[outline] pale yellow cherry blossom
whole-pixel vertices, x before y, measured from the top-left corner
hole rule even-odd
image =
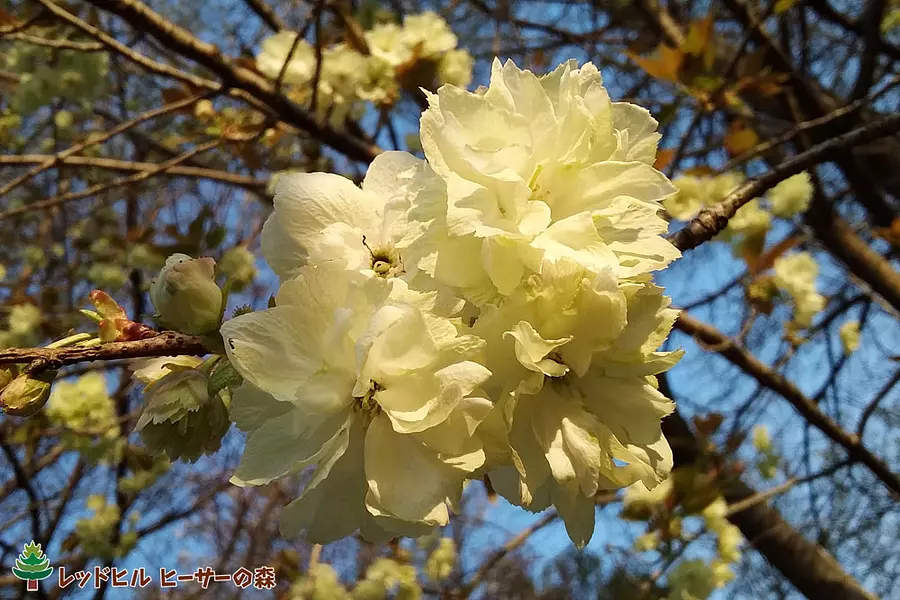
[[[448,50],[441,58],[438,68],[438,75],[440,83],[457,86],[463,88],[468,86],[471,82],[472,77],[473,59],[467,50],[463,49]]]
[[[839,334],[844,351],[848,355],[854,352],[859,348],[860,340],[860,325],[859,321],[852,320],[854,321],[848,321],[841,326],[839,330]]]
[[[282,31],[263,40],[261,47],[261,52],[257,55],[256,62],[257,69],[271,79],[276,80],[284,68],[283,83],[291,85],[303,85],[310,81],[314,76],[316,65],[316,58],[315,49],[305,40],[301,40],[297,43],[292,56],[291,51],[299,34],[291,31]]]
[[[818,273],[818,265],[812,255],[806,252],[799,252],[786,256],[782,256],[774,262],[774,280],[777,286],[791,296],[794,306],[794,322],[801,328],[808,328],[812,323],[814,316],[824,309],[827,300],[816,291],[816,280]]]
[[[758,199],[753,199],[740,207],[729,221],[725,233],[726,235],[746,237],[766,232],[771,227],[771,214],[762,208]]]
[[[546,265],[542,276],[532,276],[523,288],[497,305],[485,307],[471,331],[486,340],[486,365],[496,376],[484,386],[499,401],[482,431],[489,452],[492,482],[499,493],[511,501],[536,511],[551,503],[560,511],[572,541],[583,546],[592,535],[594,496],[601,490],[616,489],[641,481],[650,489],[666,478],[672,465],[671,451],[660,429],[660,420],[674,409],[674,404],[655,388],[652,376],[671,367],[681,354],[655,352],[669,331],[676,315],[659,289],[646,282],[618,282],[610,272],[595,274],[570,260]],[[514,469],[505,466],[501,450],[509,447],[508,462]]]
[[[473,360],[484,344],[472,336],[458,334],[455,324],[434,314],[434,295],[411,292],[402,281],[385,279],[354,270],[332,261],[300,268],[297,277],[282,284],[273,308],[240,316],[223,324],[222,334],[230,360],[246,381],[234,399],[233,417],[239,427],[248,431],[247,446],[233,481],[241,485],[261,485],[308,466],[315,466],[312,477],[300,497],[285,508],[281,525],[286,534],[305,532],[308,540],[321,543],[336,540],[358,530],[368,539],[378,540],[395,535],[420,535],[430,526],[447,524],[450,506],[459,500],[464,478],[483,464],[484,454],[473,432],[492,406],[477,390],[491,373]],[[404,456],[404,467],[398,470],[395,457]]]
[[[780,182],[767,193],[772,209],[772,213],[779,217],[788,218],[806,212],[812,199],[813,189],[810,173],[804,171]]]
[[[418,219],[431,225],[428,238],[433,256],[418,265],[440,281],[463,288],[467,296],[483,303],[491,294],[510,295],[528,272],[541,272],[543,262],[571,258],[590,269],[612,268],[618,277],[644,273],[664,267],[680,254],[663,236],[668,224],[659,216],[660,202],[677,191],[653,166],[658,138],[655,121],[644,108],[610,101],[597,68],[589,63],[579,68],[573,60],[541,78],[511,63],[494,62],[490,87],[483,93],[472,93],[449,85],[428,96],[429,106],[421,118],[422,145],[431,168],[446,182],[446,201],[419,207]],[[442,262],[441,253],[459,257],[456,267],[447,259],[443,270],[433,267]]]
[[[404,19],[401,35],[402,42],[416,56],[424,58],[431,58],[456,48],[458,40],[445,20],[431,10],[415,15],[407,15]]]
[[[402,254],[397,247],[398,242],[411,232],[406,223],[408,204],[406,190],[419,169],[424,168],[421,160],[403,152],[385,152],[378,156],[370,166],[361,188],[348,179],[329,173],[299,173],[281,175],[276,186],[274,201],[275,210],[264,225],[261,242],[263,254],[270,267],[283,278],[289,278],[307,264],[315,265],[335,261],[350,270],[371,271],[381,275],[401,275],[406,269]]]

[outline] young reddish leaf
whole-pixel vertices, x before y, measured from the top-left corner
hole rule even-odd
[[[737,156],[755,147],[759,140],[756,132],[741,121],[735,121],[729,128],[729,130],[724,139],[724,146],[731,156]]]
[[[650,75],[662,80],[674,82],[678,81],[678,75],[684,60],[684,51],[679,48],[674,48],[665,44],[660,44],[657,48],[652,57],[646,58],[640,56],[629,50],[625,52],[637,65]]]
[[[685,41],[682,45],[682,49],[685,53],[700,56],[706,49],[712,40],[712,35],[714,22],[712,13],[700,20],[690,24],[688,32]]]
[[[724,416],[722,414],[713,412],[705,416],[694,416],[693,420],[698,432],[707,437],[716,432],[724,420]]]
[[[669,148],[659,149],[654,165],[654,168],[660,171],[664,170],[672,161],[675,155],[675,149]]]

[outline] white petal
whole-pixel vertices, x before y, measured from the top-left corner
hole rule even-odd
[[[554,177],[552,171],[547,173],[545,177],[552,178],[546,185],[552,198],[549,202],[555,221],[587,210],[592,211],[602,209],[618,197],[624,196],[646,203],[655,204],[676,193],[676,189],[663,174],[646,164],[639,162],[622,162],[608,161],[595,164],[575,172],[568,170],[560,173]]]
[[[281,533],[289,537],[304,532],[307,542],[324,544],[346,537],[372,521],[365,508],[366,483],[363,456],[363,444],[364,434],[361,423],[355,423],[342,435],[343,452],[336,453],[318,465],[314,477],[300,496],[284,508],[281,517]]]
[[[451,414],[443,422],[420,433],[416,437],[433,450],[443,455],[460,455],[469,454],[481,448],[482,444],[480,439],[475,436],[475,431],[487,417],[494,405],[486,398],[472,396],[464,398],[459,402]]]
[[[394,197],[401,188],[409,183],[422,161],[409,153],[397,151],[388,151],[378,155],[368,168],[362,186],[363,190],[385,199]]]
[[[528,321],[519,321],[513,329],[503,334],[504,338],[509,337],[515,339],[515,351],[516,357],[521,364],[531,371],[542,373],[551,377],[561,377],[569,370],[565,365],[546,357],[557,348],[565,344],[571,340],[573,336],[557,339],[544,340]]]
[[[500,294],[509,295],[520,285],[524,271],[524,265],[520,256],[517,243],[497,236],[483,239],[482,252],[482,260],[486,271]]]
[[[379,382],[387,388],[390,378],[400,376],[431,364],[438,358],[438,349],[429,333],[427,324],[419,310],[411,306],[389,306],[379,309],[371,319],[368,331],[357,341],[357,351],[362,363],[360,379]]]
[[[295,401],[308,378],[320,368],[322,361],[318,348],[324,332],[325,323],[322,316],[313,314],[303,308],[295,306],[283,306],[239,316],[224,323],[220,328],[229,360],[245,379],[257,387],[270,393],[279,400]]]
[[[287,233],[280,218],[273,214],[266,221],[261,232],[261,249],[266,262],[279,277],[286,279],[297,275],[301,267],[307,263],[308,257],[307,251],[301,243]]]
[[[618,260],[616,256],[599,235],[594,225],[593,218],[589,212],[583,212],[556,222],[535,238],[531,245],[544,251],[544,260],[554,262],[564,258],[569,258],[591,271],[598,272],[618,265]]]
[[[347,428],[350,411],[326,417],[317,417],[299,409],[295,409],[283,415],[267,421],[248,435],[244,453],[232,479],[236,485],[262,485],[314,463],[331,452],[339,441],[339,434]]]
[[[259,428],[268,420],[277,418],[295,408],[292,403],[277,400],[272,396],[249,383],[245,382],[233,393],[228,415],[240,430],[249,431]]]
[[[490,371],[476,363],[467,361],[448,366],[433,373],[406,375],[375,394],[376,400],[389,417],[395,430],[400,433],[410,433],[422,431],[445,421],[462,399],[490,377]]]
[[[328,173],[300,173],[281,176],[277,182],[275,196],[275,213],[285,232],[301,246],[309,250],[324,230],[331,225],[344,224],[348,230],[366,231],[372,229],[374,225],[380,223],[385,200],[363,191],[346,178]]]
[[[366,474],[369,484],[369,494],[377,504],[390,514],[404,520],[424,522],[435,525],[445,525],[449,519],[446,499],[461,494],[463,472],[448,467],[412,436],[399,434],[392,429],[388,418],[381,416],[374,419],[370,425],[366,436],[365,455]],[[397,458],[402,456],[402,464],[398,464]]]

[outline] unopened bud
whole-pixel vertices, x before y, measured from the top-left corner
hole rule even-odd
[[[194,107],[194,116],[204,122],[212,121],[216,115],[216,111],[212,102],[206,98],[197,102]]]
[[[51,383],[56,376],[56,371],[46,371],[37,376],[26,374],[20,375],[7,384],[0,394],[0,410],[6,414],[19,417],[29,417],[37,413],[48,401],[51,391]]]
[[[173,254],[167,260],[157,279],[153,283],[150,290],[150,295],[158,314],[160,322],[165,326],[187,334],[204,334],[215,330],[219,324],[223,300],[221,291],[214,280],[215,268],[215,261],[208,257],[195,259],[183,254]]]
[[[0,368],[0,392],[15,378],[15,374],[14,369],[8,368]]]

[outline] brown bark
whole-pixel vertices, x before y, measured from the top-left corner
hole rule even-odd
[[[742,510],[728,516],[729,520],[740,529],[743,535],[758,552],[805,596],[811,600],[877,600],[876,596],[865,590],[824,548],[808,539],[785,520],[777,509],[766,502],[757,502]],[[673,449],[676,466],[693,464],[701,457],[710,455],[711,451],[696,437],[687,422],[677,412],[663,420],[663,430]],[[755,496],[757,491],[738,479],[729,481],[723,487],[723,495],[730,505]],[[660,385],[664,392],[671,396],[671,391],[667,389],[665,377],[660,377]]]
[[[810,209],[805,216],[806,222],[830,252],[844,263],[848,270],[871,287],[871,289],[900,312],[900,275],[886,259],[872,248],[854,232],[850,225],[835,212],[821,194],[816,194]]]
[[[849,458],[864,465],[895,495],[900,496],[900,479],[882,459],[878,457],[863,445],[859,437],[846,431],[822,410],[795,385],[780,374],[774,371],[753,355],[736,344],[716,328],[693,318],[682,312],[674,327],[693,337],[702,344],[710,347],[765,387],[779,394],[789,402],[806,421],[818,429],[847,452]]]

